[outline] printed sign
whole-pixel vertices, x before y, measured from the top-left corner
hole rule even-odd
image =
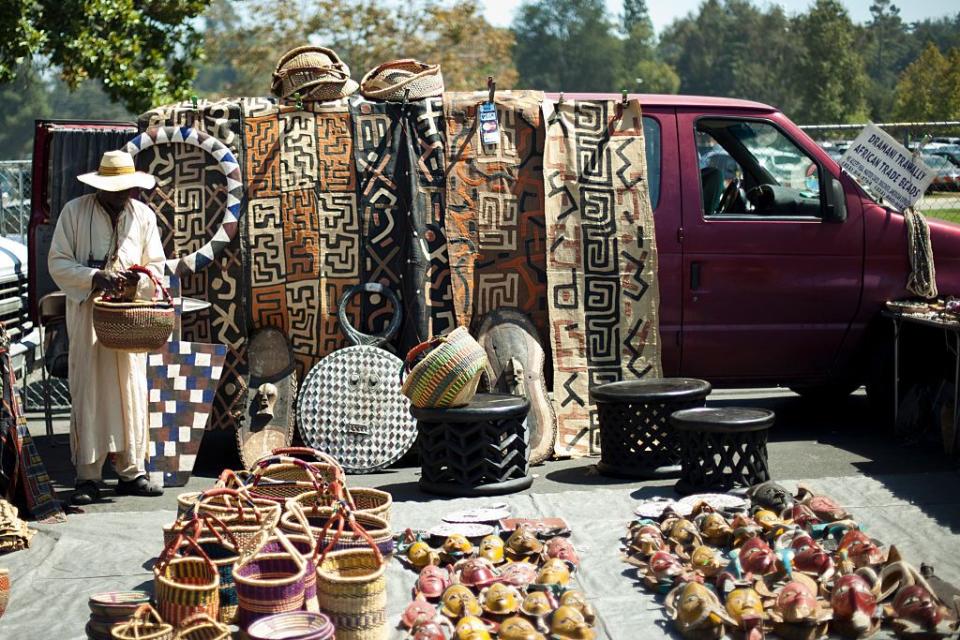
[[[840,160],[841,167],[853,176],[868,191],[883,198],[886,204],[900,211],[913,206],[923,195],[936,173],[924,164],[919,156],[915,156],[907,149],[878,127],[869,123],[860,133]]]
[[[487,102],[480,105],[479,114],[479,118],[482,141],[484,145],[495,145],[499,143],[499,131],[497,117],[496,107],[493,103]]]

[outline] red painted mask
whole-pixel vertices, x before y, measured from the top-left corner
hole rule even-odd
[[[875,614],[877,607],[876,598],[866,580],[857,574],[851,574],[840,577],[836,582],[831,595],[831,604],[835,618],[839,620],[846,620],[863,623],[864,628],[869,628],[870,620]]]
[[[479,558],[475,558],[465,562],[459,569],[460,582],[468,586],[475,586],[479,587],[486,586],[496,581],[497,577],[489,562],[484,559]]]
[[[449,638],[449,634],[445,634],[441,625],[433,620],[419,625],[414,632],[413,640],[446,640]]]
[[[646,556],[649,556],[663,548],[664,542],[661,531],[654,525],[647,524],[642,526],[634,531],[632,537],[632,545],[635,550]]]
[[[838,546],[838,551],[845,551],[850,559],[858,567],[878,564],[884,561],[882,552],[865,533],[859,530],[851,529],[843,537]]]
[[[739,554],[740,564],[742,568],[745,572],[761,575],[765,575],[774,572],[776,568],[776,557],[774,552],[762,538],[750,538],[742,547]]]
[[[422,626],[436,618],[437,612],[434,606],[425,600],[419,599],[414,599],[406,608],[402,614],[401,619],[403,625],[407,628],[414,628],[418,626]]]
[[[525,587],[536,580],[538,572],[536,565],[525,562],[519,562],[505,564],[500,570],[500,574],[499,581],[517,587]]]
[[[930,593],[923,587],[919,585],[911,585],[900,590],[894,600],[893,607],[898,617],[927,628],[935,628],[941,621],[943,616],[941,610]]]
[[[651,571],[658,581],[668,580],[673,578],[681,573],[683,569],[682,565],[676,557],[665,551],[658,551],[650,558],[649,565]]]
[[[822,575],[831,572],[834,566],[832,558],[807,534],[796,536],[790,547],[795,551],[794,566],[800,571]]]
[[[418,578],[416,589],[426,597],[432,599],[440,597],[445,589],[450,585],[451,581],[448,573],[445,569],[432,565],[428,565],[421,570]]]
[[[821,523],[821,519],[817,516],[811,508],[805,504],[797,503],[783,513],[782,518],[791,520],[795,524],[803,528],[806,528],[813,525]]]
[[[568,538],[559,536],[550,539],[546,545],[546,550],[549,557],[568,561],[572,563],[576,566],[579,566],[579,558],[572,544]]]
[[[821,519],[828,522],[833,522],[844,519],[849,515],[846,510],[831,498],[823,495],[814,495],[803,502]]]
[[[796,581],[792,581],[783,587],[778,594],[776,602],[776,609],[786,622],[798,622],[810,619],[819,613],[819,604],[816,597],[806,584]]]

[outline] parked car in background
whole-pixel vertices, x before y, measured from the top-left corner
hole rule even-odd
[[[936,148],[931,150],[927,150],[930,155],[945,157],[956,166],[960,168],[960,145],[947,145],[945,146]]]
[[[921,158],[925,164],[937,173],[927,192],[940,191],[956,191],[960,190],[960,167],[955,164],[949,159],[941,155],[935,155],[931,153],[923,153]]]
[[[13,366],[18,375],[24,370],[29,371],[34,366],[39,340],[39,331],[30,318],[28,302],[28,251],[27,246],[10,238],[0,237],[0,321],[6,329],[11,341],[11,357]]]

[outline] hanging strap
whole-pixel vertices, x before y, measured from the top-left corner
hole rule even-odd
[[[908,249],[911,268],[906,287],[910,292],[918,296],[929,299],[937,297],[938,293],[933,251],[930,236],[929,225],[923,215],[911,207],[904,211],[908,243]]]

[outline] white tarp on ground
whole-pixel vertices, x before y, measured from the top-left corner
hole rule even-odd
[[[150,588],[152,561],[162,546],[161,526],[173,519],[173,512],[121,512],[71,516],[66,524],[39,527],[30,549],[0,558],[0,564],[11,569],[12,595],[8,611],[0,623],[0,640],[82,639],[88,615],[87,596],[98,591]],[[601,620],[597,638],[620,640],[671,637],[657,601],[634,585],[631,569],[619,561],[620,540],[637,499],[672,494],[668,487],[646,487],[637,490],[607,489],[504,497],[516,515],[529,517],[562,516],[573,526],[573,541],[583,561],[578,581],[595,605]],[[957,494],[958,476],[954,472],[867,477],[827,478],[807,483],[834,498],[851,510],[872,537],[897,545],[907,559],[918,566],[922,561],[935,566],[938,577],[960,586],[960,499]],[[397,531],[406,527],[427,528],[437,523],[443,514],[487,501],[484,499],[394,503],[393,524]],[[396,622],[408,599],[415,575],[394,561],[388,571],[390,621]],[[796,483],[783,482],[791,490]],[[402,638],[399,630],[391,637]]]

